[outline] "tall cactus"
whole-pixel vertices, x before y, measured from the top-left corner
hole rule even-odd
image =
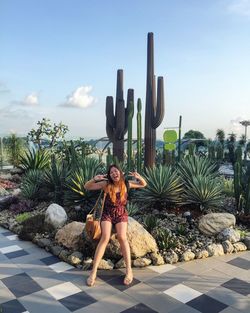
[[[114,112],[113,97],[109,96],[106,99],[106,129],[107,135],[113,144],[113,154],[121,163],[124,158],[124,135],[126,134],[128,125],[128,115],[130,104],[134,99],[134,93],[133,89],[128,89],[127,100],[127,108],[125,108],[125,102],[123,96],[123,70],[117,70],[117,82],[116,93],[115,114]]]
[[[128,172],[132,170],[132,124],[134,113],[134,104],[135,103],[131,102],[128,109],[128,129],[127,146],[127,170]]]
[[[137,172],[140,173],[141,173],[142,169],[142,133],[141,116],[141,112],[142,108],[141,99],[139,98],[137,102]]]
[[[154,72],[154,52],[153,37],[153,33],[148,33],[147,50],[147,73],[146,96],[146,100],[145,123],[145,141],[144,139],[145,147],[145,167],[152,167],[155,162],[155,158],[156,150],[155,152],[156,134],[156,129],[161,123],[163,119],[164,115],[164,88],[163,77],[158,77],[157,88],[157,101],[156,98],[155,77]]]

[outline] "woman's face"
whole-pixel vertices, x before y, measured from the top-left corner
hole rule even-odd
[[[110,178],[111,178],[113,182],[119,182],[120,178],[121,174],[120,176],[120,172],[116,167],[112,167],[110,170]]]

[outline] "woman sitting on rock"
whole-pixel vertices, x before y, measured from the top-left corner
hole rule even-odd
[[[126,209],[127,197],[128,192],[124,176],[121,170],[115,165],[111,165],[108,170],[107,175],[97,175],[85,184],[84,188],[88,190],[103,190],[106,194],[106,196],[101,219],[101,238],[96,249],[93,264],[92,270],[87,280],[87,285],[92,286],[94,285],[97,273],[98,266],[103,256],[111,235],[112,225],[114,225],[117,233],[117,238],[120,244],[122,253],[126,266],[126,274],[124,280],[124,284],[127,285],[132,284],[133,276],[131,265],[131,261],[130,248],[127,239],[127,235],[128,213]],[[128,188],[144,188],[147,184],[143,177],[136,172],[131,172],[128,174],[136,179],[134,180],[128,180]]]

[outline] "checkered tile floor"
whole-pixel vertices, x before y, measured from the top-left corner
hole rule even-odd
[[[71,312],[80,313],[118,313],[122,312],[131,313],[139,312],[144,313],[162,312],[181,313],[231,313],[250,312],[250,251],[237,254],[228,255],[172,265],[165,265],[158,267],[151,266],[144,269],[134,269],[135,278],[131,286],[123,285],[124,272],[121,270],[99,271],[95,287],[89,288],[85,283],[88,273],[77,269],[63,262],[56,257],[29,242],[20,241],[16,235],[0,227],[0,313],[67,313]]]

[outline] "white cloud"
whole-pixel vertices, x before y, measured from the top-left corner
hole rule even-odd
[[[0,93],[9,93],[10,91],[6,86],[6,84],[4,82],[0,81]]]
[[[229,126],[230,132],[232,132],[239,136],[239,135],[244,134],[244,128],[240,123],[240,121],[242,121],[246,119],[246,118],[241,116],[239,117],[238,117],[230,121],[230,128]]]
[[[241,15],[250,17],[250,0],[233,0],[229,6],[228,5],[228,10],[233,13],[235,13]]]
[[[35,107],[39,106],[39,99],[37,94],[36,93],[32,93],[28,95],[23,99],[25,100],[19,101],[12,101],[12,104],[15,104],[23,106],[31,107]]]
[[[80,86],[68,96],[66,98],[66,102],[60,105],[66,107],[82,108],[86,108],[92,105],[96,100],[93,96],[89,95],[92,90],[92,86]]]

